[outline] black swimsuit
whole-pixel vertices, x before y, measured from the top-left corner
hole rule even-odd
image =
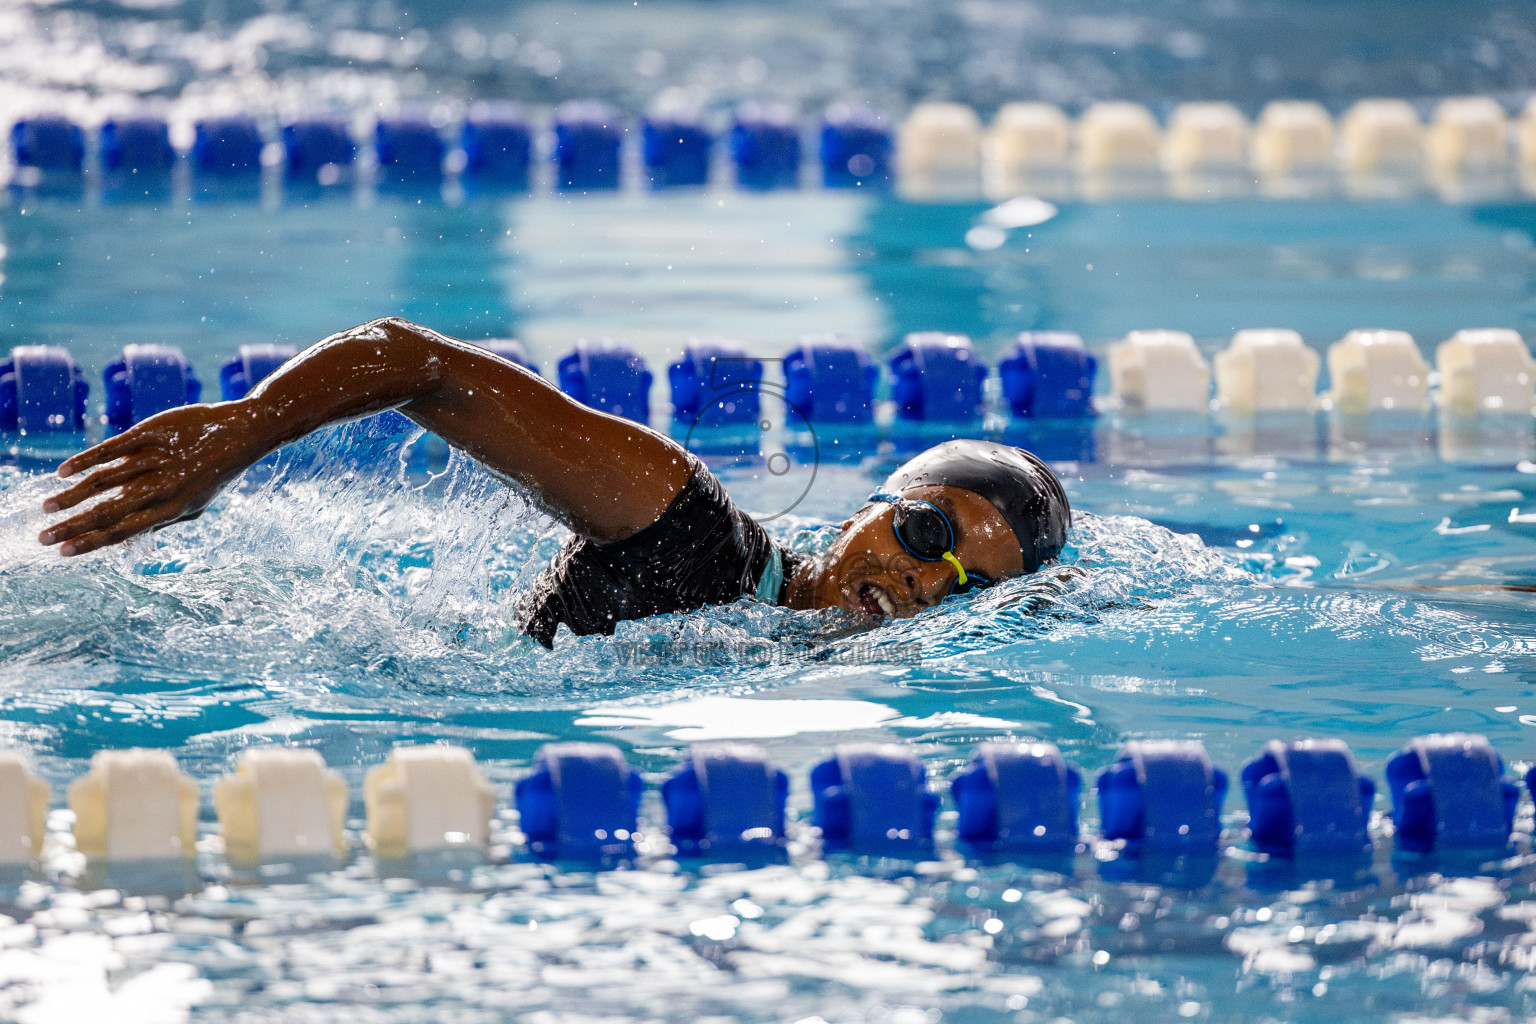
[[[717,478],[700,463],[667,509],[656,521],[625,540],[603,546],[578,536],[566,544],[548,569],[537,577],[527,600],[523,630],[550,649],[560,622],[577,635],[612,634],[619,621],[693,610],[708,604],[725,604],[752,593],[778,602],[782,600],[782,583],[769,595],[759,591],[776,553],[782,561],[782,579],[787,579],[800,559],[769,538],[765,530],[734,504]]]

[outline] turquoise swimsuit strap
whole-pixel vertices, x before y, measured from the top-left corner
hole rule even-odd
[[[779,596],[784,580],[784,569],[783,556],[779,547],[775,543],[771,548],[770,558],[758,582],[754,595],[757,600],[770,604],[777,604]]]

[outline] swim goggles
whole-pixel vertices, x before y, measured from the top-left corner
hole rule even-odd
[[[977,588],[991,585],[996,581],[977,573],[968,573],[953,552],[956,534],[950,519],[941,509],[929,502],[903,498],[884,492],[877,492],[869,496],[868,501],[890,503],[895,509],[893,524],[896,537],[906,551],[923,561],[946,561],[956,569],[957,576],[949,594],[963,594]]]

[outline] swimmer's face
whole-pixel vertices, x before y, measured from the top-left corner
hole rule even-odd
[[[842,524],[842,533],[828,554],[814,594],[814,607],[834,607],[867,620],[910,617],[948,597],[959,573],[948,561],[926,561],[909,554],[898,539],[894,528],[895,506],[883,501],[869,504]],[[971,491],[942,484],[906,488],[898,496],[933,503],[949,517],[958,535],[953,551],[968,574],[974,573],[995,581],[1024,573],[1024,564],[1017,540],[1007,522],[990,502]]]

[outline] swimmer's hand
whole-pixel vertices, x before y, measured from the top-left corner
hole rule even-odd
[[[326,338],[283,365],[236,402],[186,406],[164,412],[64,462],[58,473],[65,479],[89,470],[81,480],[43,503],[49,515],[96,498],[99,502],[39,534],[44,545],[60,544],[64,556],[84,553],[201,514],[222,486],[265,455],[326,425],[395,409],[499,474],[522,484],[537,501],[577,532],[602,544],[622,540],[658,520],[692,474],[693,460],[681,446],[645,426],[585,407],[535,374],[481,349],[396,318],[382,318]]]
[[[60,545],[60,554],[66,557],[86,553],[160,527],[197,518],[226,484],[263,455],[269,447],[254,443],[256,411],[243,402],[182,406],[158,414],[63,462],[57,473],[65,480],[89,469],[84,477],[43,501],[43,511],[51,515],[116,490],[114,494],[39,534],[42,545]]]

